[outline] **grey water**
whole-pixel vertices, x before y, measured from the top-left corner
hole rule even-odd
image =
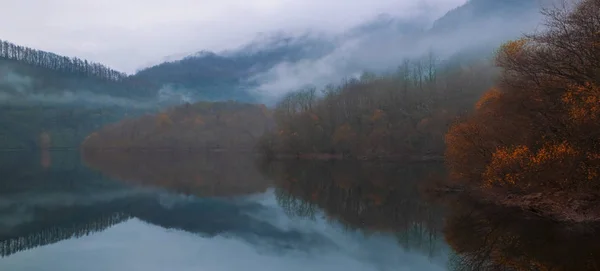
[[[423,184],[444,174],[442,164],[419,164],[405,165],[347,162],[307,162],[293,161],[268,163],[247,155],[207,154],[119,154],[82,156],[78,151],[38,153],[4,152],[0,157],[0,270],[146,270],[367,270],[493,270],[500,265],[509,270],[539,270],[550,267],[562,270],[582,270],[597,267],[600,248],[595,232],[588,230],[562,232],[562,228],[548,221],[508,218],[513,213],[466,202],[436,200],[423,191]],[[565,260],[566,253],[573,256]]]

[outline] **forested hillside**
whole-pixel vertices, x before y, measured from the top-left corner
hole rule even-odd
[[[237,151],[252,151],[258,139],[270,127],[270,113],[264,105],[257,105],[232,102],[198,102],[168,109],[158,114],[147,115],[137,118],[129,118],[113,124],[108,125],[89,135],[82,144],[82,148],[91,150],[122,149],[189,150],[219,150],[223,149]]]
[[[0,92],[4,95],[3,100],[9,99],[13,96],[60,94],[66,92],[89,92],[118,97],[146,97],[154,95],[143,82],[131,77],[124,73],[116,71],[98,63],[89,62],[75,57],[67,57],[18,45],[5,41],[0,41]]]
[[[471,110],[474,103],[484,91],[492,85],[496,73],[494,68],[487,61],[469,62],[442,66],[432,52],[426,57],[403,63],[395,73],[381,76],[365,73],[360,79],[348,81],[340,85],[318,90],[313,88],[291,93],[284,97],[277,105],[273,113],[277,130],[263,136],[259,148],[269,155],[288,154],[296,155],[307,154],[328,154],[332,155],[369,158],[384,157],[424,159],[433,156],[441,156],[445,148],[443,139],[449,125],[458,118]]]
[[[133,77],[158,86],[167,86],[187,90],[196,100],[220,100],[257,101],[260,99],[250,90],[257,85],[249,80],[254,75],[267,70],[278,64],[289,61],[293,62],[318,57],[332,50],[334,45],[328,40],[308,35],[296,37],[280,34],[270,36],[257,40],[232,51],[218,53],[205,51],[201,51],[178,60],[164,62],[138,71]]]

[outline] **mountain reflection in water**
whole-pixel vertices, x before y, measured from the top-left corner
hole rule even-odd
[[[425,182],[443,175],[443,165],[426,163],[404,165],[346,162],[303,162],[297,161],[262,163],[251,155],[174,153],[146,154],[125,153],[85,154],[83,160],[75,152],[34,153],[7,153],[0,156],[0,264],[0,270],[196,270],[200,266],[215,270],[449,270],[598,270],[599,242],[594,226],[569,227],[459,198],[437,201],[425,199],[421,192]]]

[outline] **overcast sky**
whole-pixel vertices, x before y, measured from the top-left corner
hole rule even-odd
[[[219,50],[235,48],[255,37],[259,32],[287,31],[291,32],[309,29],[327,32],[339,32],[382,13],[386,13],[403,17],[421,15],[426,10],[433,19],[467,0],[240,0],[105,0],[100,1],[74,0],[2,0],[0,11],[0,38],[19,44],[70,56],[76,56],[100,62],[122,71],[131,72],[149,63],[153,63],[166,56],[202,50]]]

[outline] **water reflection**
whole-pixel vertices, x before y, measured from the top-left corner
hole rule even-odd
[[[440,208],[424,200],[420,195],[420,184],[432,175],[441,174],[443,170],[441,164],[413,164],[402,167],[392,164],[378,164],[350,162],[324,163],[293,162],[275,164],[265,170],[275,181],[277,185],[276,193],[279,204],[291,215],[302,217],[313,217],[318,210],[323,210],[329,219],[343,223],[349,230],[359,230],[367,233],[386,232],[395,234],[397,241],[406,249],[421,251],[431,257],[440,254],[444,247],[441,233],[443,218]]]
[[[219,197],[226,196],[236,196],[264,192],[271,184],[261,175],[256,166],[256,158],[251,154],[219,152],[203,153],[181,152],[114,152],[110,151],[102,152],[86,151],[83,156],[87,165],[111,177],[133,184],[148,186],[154,186],[169,189],[176,192],[190,195]]]
[[[542,219],[520,211],[482,204],[465,198],[454,198],[451,202],[451,211],[448,217],[444,231],[447,241],[455,251],[457,255],[451,260],[452,270],[600,270],[600,237],[597,225],[566,225]]]
[[[51,154],[47,152],[33,154],[21,152],[0,154],[0,174],[2,178],[0,192],[0,256],[7,256],[17,252],[100,231],[127,219],[126,215],[122,213],[115,199],[120,187],[117,183],[102,179],[101,175],[83,168],[76,152],[57,152],[52,154],[54,163],[48,163]]]
[[[457,197],[434,202],[423,197],[421,187],[424,182],[444,173],[442,164],[424,164],[399,165],[347,162],[323,163],[298,162],[259,163],[252,157],[187,154],[87,156],[85,162],[101,170],[96,171],[85,168],[77,152],[51,152],[38,154],[8,153],[0,156],[0,257],[0,270],[120,270],[127,266],[143,266],[144,270],[174,270],[195,269],[210,261],[210,270],[252,269],[273,270],[528,270],[599,270],[600,239],[593,225],[570,227],[506,209],[488,206]],[[245,264],[233,266],[231,254]]]

